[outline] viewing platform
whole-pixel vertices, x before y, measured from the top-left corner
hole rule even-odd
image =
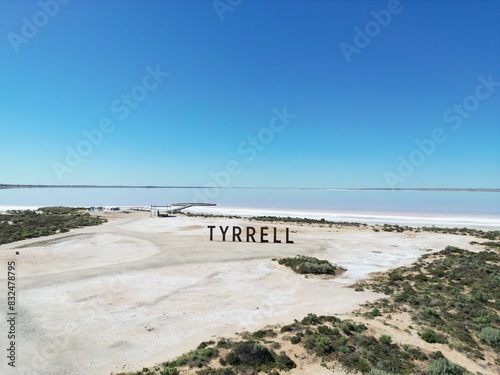
[[[170,217],[173,213],[178,212],[187,208],[197,206],[216,206],[216,203],[173,203],[169,205],[151,205],[150,207],[151,217]]]

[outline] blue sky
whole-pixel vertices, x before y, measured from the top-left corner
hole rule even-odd
[[[0,153],[1,179],[3,183],[68,184],[120,184],[268,186],[350,187],[500,187],[500,1],[313,1],[246,0],[196,1],[92,1],[0,1],[0,127],[2,131]],[[424,153],[416,144],[416,140],[432,139],[434,130],[441,129],[439,142],[433,139]],[[228,173],[227,162],[237,163],[227,182],[215,182],[213,175]],[[103,134],[90,143],[83,133],[97,130]],[[284,123],[278,118],[271,124],[277,113],[289,113]],[[107,125],[107,134],[98,129],[103,120]],[[248,137],[257,137],[258,144],[253,146]],[[341,46],[355,52],[346,56]]]

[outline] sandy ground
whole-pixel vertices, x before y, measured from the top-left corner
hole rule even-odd
[[[129,214],[113,213],[114,219],[102,226],[74,230],[68,233],[0,246],[1,284],[6,286],[7,262],[15,259],[17,267],[17,369],[8,368],[5,357],[0,363],[1,374],[99,374],[140,369],[170,359],[196,347],[200,342],[218,337],[233,337],[237,332],[257,330],[267,325],[291,322],[313,312],[319,314],[346,314],[367,301],[374,301],[380,296],[370,292],[355,292],[346,286],[375,272],[410,263],[430,249],[437,251],[449,245],[475,250],[469,243],[471,237],[428,233],[376,233],[368,229],[289,225],[292,244],[222,242],[218,233],[214,241],[210,241],[207,225],[274,226],[240,219],[189,217],[152,218],[146,212],[133,212]],[[292,256],[297,254],[310,255],[336,263],[349,270],[336,279],[304,278],[270,260],[276,257]],[[0,311],[7,312],[5,286],[1,292]],[[317,364],[307,370],[316,373],[326,370]],[[0,332],[7,332],[6,319],[1,318]],[[7,345],[6,334],[2,334],[2,348]],[[280,232],[286,225],[278,225]]]

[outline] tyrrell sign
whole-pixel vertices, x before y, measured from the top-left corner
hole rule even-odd
[[[258,234],[256,228],[252,227],[245,227],[244,230],[238,226],[233,226],[231,231],[229,230],[229,226],[218,226],[222,237],[222,241],[244,242],[277,243],[283,243],[278,238],[277,228],[273,227],[272,230],[272,241],[266,237],[271,233],[268,233],[269,227],[260,227]],[[206,227],[210,229],[210,241],[214,241],[214,229],[217,227],[214,225],[210,225]],[[284,243],[294,243],[289,238],[289,228],[285,228],[285,239]],[[254,238],[257,237],[257,240]]]

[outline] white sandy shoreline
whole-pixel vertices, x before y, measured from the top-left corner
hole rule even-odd
[[[395,224],[414,227],[428,226],[445,227],[465,227],[484,230],[500,230],[500,216],[494,215],[439,214],[431,213],[393,212],[336,211],[301,210],[295,209],[252,208],[245,207],[214,206],[212,207],[192,207],[184,211],[199,214],[206,214],[249,217],[256,216],[269,216],[292,217],[315,219],[324,219],[329,221],[346,222],[357,222],[369,224]],[[39,206],[8,206],[4,205],[0,207],[0,212],[10,210],[34,210],[39,208]],[[148,210],[150,206],[116,206],[123,210],[137,208]]]
[[[486,230],[500,230],[500,216],[482,215],[471,215],[415,213],[379,212],[340,211],[334,212],[330,211],[296,210],[267,209],[215,206],[217,207],[193,207],[188,209],[189,212],[196,213],[207,213],[232,216],[231,215],[247,217],[254,216],[270,216],[293,217],[316,219],[324,219],[329,221],[348,222],[357,222],[369,224],[392,224],[405,225],[414,227],[425,226],[450,227],[467,227]]]

